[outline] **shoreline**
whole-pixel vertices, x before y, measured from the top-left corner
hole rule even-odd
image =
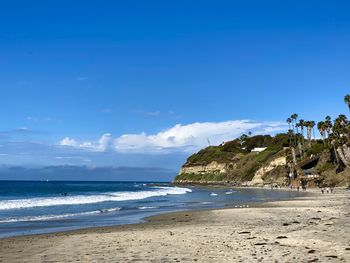
[[[86,230],[90,229],[94,229],[114,227],[120,227],[132,225],[144,224],[153,219],[166,214],[178,213],[192,211],[190,212],[200,211],[204,211],[239,208],[242,208],[242,206],[259,207],[265,204],[277,201],[293,200],[296,197],[287,197],[283,198],[279,198],[255,201],[243,201],[245,202],[226,204],[221,206],[213,207],[194,208],[188,209],[185,208],[172,211],[171,210],[159,212],[155,211],[153,215],[147,215],[140,217],[138,222],[127,223],[119,224],[112,224],[95,226],[91,226],[75,227],[70,229],[60,230],[49,230],[41,232],[25,233],[6,236],[0,236],[0,240],[4,239],[20,237],[32,236],[36,236],[50,234],[54,234],[74,232]],[[177,187],[192,187],[210,189],[214,191],[218,189],[228,189],[228,188],[237,190],[244,189],[255,189],[269,191],[299,192],[300,194],[305,196],[314,194],[316,192],[316,189],[308,189],[308,191],[299,191],[285,187],[275,188],[251,186],[238,186],[230,187],[223,185],[183,185]]]
[[[143,217],[140,222],[134,223],[119,224],[102,226],[96,226],[65,230],[48,232],[42,233],[24,234],[20,235],[0,237],[0,241],[6,239],[14,239],[24,237],[56,235],[64,235],[77,234],[89,232],[89,230],[97,232],[99,230],[104,231],[108,231],[108,229],[118,230],[119,228],[123,228],[136,227],[140,225],[144,225],[152,223],[156,223],[159,219],[163,222],[163,217],[177,216],[181,216],[182,214],[208,212],[213,211],[217,211],[229,209],[264,208],[273,207],[273,202],[278,202],[291,200],[295,200],[299,198],[304,198],[312,195],[317,193],[313,191],[309,191],[305,192],[299,191],[306,195],[302,197],[297,197],[291,198],[291,197],[265,201],[247,201],[241,204],[227,204],[221,207],[207,208],[198,208],[185,210],[175,211],[169,211],[161,212],[158,214]],[[273,189],[273,191],[297,191],[286,188],[281,188],[279,189]],[[215,189],[216,188],[227,188],[220,185],[218,186],[209,186]],[[263,189],[264,188],[257,187],[244,187],[243,188],[258,189]],[[269,188],[265,188],[263,190],[272,191]],[[233,187],[236,188],[242,188],[242,187]]]
[[[137,261],[173,262],[177,260],[191,262],[210,262],[214,260],[221,262],[248,262],[281,260],[285,262],[291,261],[296,262],[312,260],[335,262],[343,262],[350,261],[350,192],[338,189],[332,194],[314,194],[287,200],[264,202],[250,208],[226,208],[192,211],[172,212],[153,216],[146,218],[147,222],[135,224],[90,228],[52,233],[10,237],[0,239],[0,262],[34,262],[57,261],[63,262],[79,261],[122,261],[126,262]]]

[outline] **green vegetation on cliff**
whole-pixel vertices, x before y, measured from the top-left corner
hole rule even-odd
[[[234,158],[240,154],[242,155],[250,153],[253,148],[260,147],[268,147],[256,156],[256,160],[259,162],[264,162],[270,155],[280,151],[283,147],[288,146],[288,134],[280,134],[273,137],[269,135],[259,135],[251,137],[244,135],[239,138],[232,141],[227,142],[218,146],[210,146],[201,150],[197,153],[194,154],[189,157],[183,167],[197,165],[206,165],[213,161],[216,161],[222,163],[226,163],[236,159]]]
[[[284,147],[288,145],[288,134],[280,134],[273,137],[266,135],[259,135],[250,137],[245,134],[238,139],[224,143],[218,146],[210,146],[189,157],[183,167],[204,166],[209,164],[214,161],[221,163],[227,164],[227,172],[225,173],[212,172],[204,173],[180,173],[175,179],[175,181],[248,181],[252,179],[255,173],[267,160],[281,152]],[[250,151],[257,147],[262,147],[267,148],[260,152],[254,152]]]

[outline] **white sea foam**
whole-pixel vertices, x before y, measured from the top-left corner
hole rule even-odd
[[[141,210],[150,209],[154,209],[159,207],[156,206],[141,206],[143,207],[139,207],[137,208]]]
[[[98,214],[102,212],[98,210],[96,211],[85,212],[79,213],[73,213],[57,215],[53,215],[35,216],[29,216],[14,218],[10,218],[0,219],[0,223],[7,223],[22,222],[39,221],[56,220],[61,219],[78,216],[79,216]]]
[[[98,210],[102,213],[106,213],[113,212],[121,210],[121,208],[119,207],[115,208],[103,209]]]
[[[201,202],[201,204],[212,204],[214,202]]]
[[[83,216],[97,214],[115,212],[121,210],[120,206],[115,208],[103,209],[92,211],[76,213],[71,213],[56,215],[51,215],[31,216],[27,216],[15,218],[16,217],[10,218],[8,218],[0,219],[0,223],[7,223],[20,222],[41,221],[55,220],[73,217],[79,216]]]
[[[112,201],[119,201],[138,200],[147,198],[151,197],[171,195],[178,195],[185,194],[193,191],[187,188],[173,187],[154,187],[153,190],[142,191],[134,192],[121,192],[107,193],[96,195],[87,195],[65,196],[42,198],[17,199],[15,200],[4,200],[0,201],[0,210],[21,209],[25,208],[42,207],[56,206],[65,205],[74,205],[89,204]]]

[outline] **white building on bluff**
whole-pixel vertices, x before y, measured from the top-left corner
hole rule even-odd
[[[251,152],[255,152],[259,153],[265,150],[267,147],[255,147],[255,148],[251,150]]]

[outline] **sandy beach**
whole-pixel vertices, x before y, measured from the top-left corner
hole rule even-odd
[[[343,190],[338,190],[333,194],[325,194],[315,193],[309,196],[286,201],[278,201],[253,205],[248,208],[232,208],[213,210],[172,213],[151,217],[146,223],[115,227],[104,227],[57,233],[7,238],[0,240],[0,262],[350,262],[350,193]]]

